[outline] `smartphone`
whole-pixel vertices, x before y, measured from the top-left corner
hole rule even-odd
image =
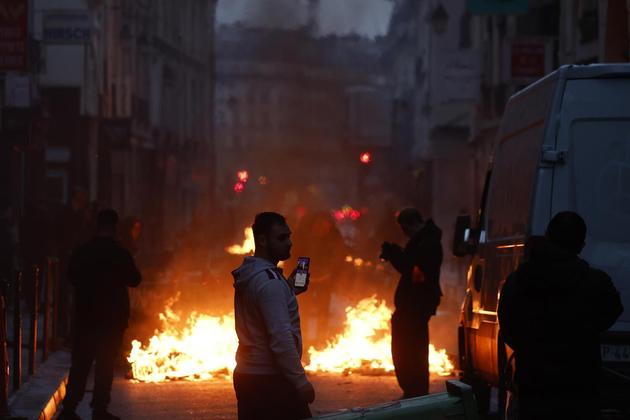
[[[310,257],[298,257],[297,264],[294,286],[297,287],[304,287],[306,284],[309,269],[310,261]]]

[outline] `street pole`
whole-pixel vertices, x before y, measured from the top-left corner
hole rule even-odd
[[[21,316],[21,288],[22,272],[17,271],[14,278],[15,282],[13,289],[14,295],[13,304],[14,308],[13,331],[13,387],[14,391],[19,389],[21,387],[22,371],[22,339]]]
[[[38,265],[33,265],[33,295],[31,305],[30,333],[29,366],[29,375],[33,375],[35,373],[36,365],[37,341],[38,337],[38,327],[39,305],[39,283],[40,269]]]
[[[8,405],[9,385],[9,365],[7,347],[7,332],[6,309],[6,284],[3,280],[0,286],[0,365],[0,417],[5,418],[10,414]]]

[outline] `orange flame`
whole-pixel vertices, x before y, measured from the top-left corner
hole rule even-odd
[[[141,342],[137,340],[132,340],[132,349],[127,359],[131,365],[134,379],[144,382],[162,382],[175,379],[198,380],[210,379],[218,375],[230,375],[235,366],[235,354],[238,342],[235,331],[233,314],[216,317],[204,314],[192,313],[183,326],[179,316],[171,309],[177,298],[168,301],[164,312],[159,315],[163,327],[149,341],[148,345],[143,347]]]
[[[377,371],[392,372],[394,367],[391,355],[391,338],[389,322],[391,318],[392,311],[388,308],[384,300],[379,301],[374,296],[362,300],[354,307],[346,307],[345,331],[339,335],[322,350],[317,350],[313,347],[309,347],[310,363],[305,369],[309,371],[319,371],[341,373],[350,373],[354,371]],[[431,373],[443,376],[449,376],[454,368],[444,349],[436,351],[434,345],[430,344],[429,364]]]
[[[127,360],[131,363],[133,379],[144,382],[161,382],[178,379],[189,380],[202,380],[231,375],[235,366],[235,355],[238,342],[234,327],[234,317],[232,313],[218,317],[193,312],[185,322],[171,309],[177,297],[168,302],[160,318],[162,325],[145,347],[139,340],[133,340],[131,350]],[[354,372],[377,373],[393,372],[394,368],[391,357],[391,338],[389,322],[391,317],[391,311],[383,300],[379,301],[374,296],[361,300],[356,306],[346,308],[345,331],[334,338],[323,351],[309,348],[310,364],[304,368],[312,372],[350,373]],[[430,344],[430,372],[442,376],[447,376],[453,371],[453,365],[443,349],[438,351]]]
[[[255,251],[255,246],[253,232],[252,227],[248,227],[244,229],[244,235],[245,237],[242,245],[235,244],[224,249],[228,252],[233,255],[246,255],[251,254]]]

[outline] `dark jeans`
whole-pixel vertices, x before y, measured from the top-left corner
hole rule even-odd
[[[74,335],[72,350],[72,362],[67,387],[67,393],[63,404],[65,409],[74,411],[84,396],[87,380],[92,364],[95,363],[95,373],[93,398],[91,404],[94,410],[105,410],[109,404],[112,385],[115,362],[120,350],[124,331],[120,330],[116,331],[99,332],[91,331],[88,327],[77,328]]]
[[[259,375],[234,373],[233,379],[235,391],[238,403],[238,420],[258,420],[262,419],[291,420],[303,419],[312,417],[308,404],[300,399],[294,386],[282,375]]]
[[[395,311],[391,318],[392,332],[392,355],[396,376],[405,398],[425,395],[429,393],[429,337],[428,322],[431,315],[405,314]]]

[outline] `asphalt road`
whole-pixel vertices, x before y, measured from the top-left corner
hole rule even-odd
[[[236,419],[236,402],[231,380],[222,379],[200,382],[190,382],[184,381],[153,384],[132,382],[123,378],[121,373],[115,380],[110,411],[126,420],[141,419]],[[377,376],[318,374],[309,376],[316,389],[317,399],[311,406],[313,416],[345,408],[370,405],[395,399],[401,395],[394,376]],[[92,418],[89,403],[91,396],[90,390],[79,408],[78,413],[84,419]],[[431,382],[431,392],[443,392],[446,378],[435,377]]]

